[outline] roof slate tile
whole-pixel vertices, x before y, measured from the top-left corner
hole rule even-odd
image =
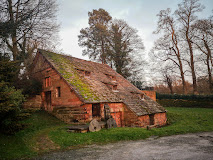
[[[136,87],[106,64],[102,64],[90,61],[80,59],[65,55],[55,53],[39,49],[39,53],[43,55],[70,85],[75,91],[84,101],[86,103],[111,102],[123,102],[131,110],[137,115],[139,116],[148,114],[152,114],[161,112],[165,112],[165,109],[146,95],[144,95],[144,100],[140,99],[140,94],[143,94],[143,92],[136,88]],[[87,77],[83,76],[78,70],[85,71],[89,71],[91,76]],[[112,90],[112,85],[117,85],[117,93]],[[116,80],[112,79],[108,76],[114,76]]]

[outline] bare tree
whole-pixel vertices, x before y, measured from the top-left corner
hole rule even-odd
[[[176,28],[176,23],[174,19],[170,14],[171,14],[171,10],[169,8],[165,10],[161,10],[159,14],[157,15],[159,19],[158,18],[158,23],[157,30],[153,33],[157,34],[161,32],[163,32],[164,35],[155,42],[155,49],[159,51],[163,51],[165,55],[163,57],[165,58],[160,58],[164,61],[172,61],[176,67],[177,66],[179,68],[180,76],[182,80],[183,91],[184,95],[186,93],[185,80],[184,71],[183,66],[182,57],[179,44],[180,42],[180,40],[177,27]]]
[[[56,16],[57,6],[55,0],[0,0],[0,19],[1,23],[7,24],[8,28],[3,27],[5,32],[9,32],[10,34],[6,36],[2,36],[1,39],[5,44],[8,49],[12,54],[13,60],[18,60],[23,63],[27,58],[31,57],[33,52],[38,46],[43,48],[44,45],[51,41],[52,37],[57,34],[58,26],[55,20]]]
[[[177,17],[181,25],[181,31],[183,35],[185,41],[187,42],[188,48],[190,55],[189,65],[191,69],[192,78],[193,86],[193,93],[196,94],[197,94],[197,85],[196,78],[194,57],[193,46],[192,42],[194,37],[193,35],[192,24],[196,21],[197,17],[196,14],[197,12],[201,12],[204,8],[199,2],[199,0],[183,0],[183,2],[179,4],[178,3],[178,8],[175,12],[175,14]]]
[[[212,54],[213,40],[213,26],[212,19],[211,17],[208,19],[197,20],[195,24],[192,26],[195,34],[194,37],[193,44],[195,44],[198,49],[204,54],[205,59],[203,61],[205,65],[206,63],[208,74],[209,89],[212,93],[213,91],[212,73],[213,63]]]

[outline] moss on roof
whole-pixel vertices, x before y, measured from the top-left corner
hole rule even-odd
[[[121,102],[125,104],[132,111],[139,116],[149,114],[157,113],[161,112],[165,112],[165,109],[157,103],[147,96],[145,94],[145,100],[141,100],[138,95],[142,92],[138,89],[127,80],[107,65],[102,64],[90,61],[80,59],[69,56],[58,54],[51,52],[43,50],[38,50],[48,61],[61,75],[70,85],[75,91],[82,99],[86,103],[115,102]],[[112,80],[108,75],[112,76],[112,75],[116,77],[116,81],[117,87],[118,92],[114,92],[108,85],[113,85]],[[82,70],[92,72],[90,78],[80,75],[82,74],[77,71]]]
[[[54,66],[57,70],[70,85],[83,97],[83,99],[90,101],[98,101],[99,99],[98,97],[86,82],[85,80],[80,77],[75,68],[69,59],[67,59],[64,55],[58,54],[52,52],[46,51],[42,51],[42,53]]]

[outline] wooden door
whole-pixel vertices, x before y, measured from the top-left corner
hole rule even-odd
[[[92,117],[100,117],[100,104],[98,103],[96,104],[92,104]]]
[[[150,125],[154,125],[154,114],[150,114],[152,115],[149,115],[150,121]]]
[[[47,91],[46,93],[45,91],[45,96],[46,106],[46,110],[50,111],[51,109],[51,91]]]

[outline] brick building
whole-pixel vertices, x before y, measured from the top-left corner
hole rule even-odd
[[[43,50],[38,50],[37,54],[34,61],[32,71],[32,75],[43,84],[43,90],[41,94],[41,106],[47,111],[53,114],[60,119],[68,123],[77,122],[88,122],[95,118],[99,120],[104,119],[110,115],[115,119],[118,126],[137,126],[144,127],[150,125],[157,125],[162,126],[166,124],[166,113],[165,109],[149,97],[143,92],[138,89],[123,77],[107,65],[80,59],[65,55],[58,54]]]

